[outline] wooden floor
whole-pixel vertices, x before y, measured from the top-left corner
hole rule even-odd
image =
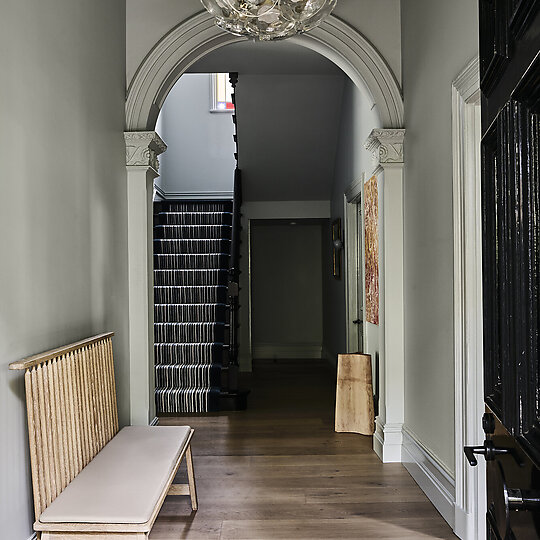
[[[154,526],[151,539],[319,539],[343,538],[354,539],[448,539],[456,537],[401,464],[382,464],[372,450],[372,438],[353,434],[336,434],[333,430],[333,412],[335,388],[332,371],[319,361],[258,362],[248,383],[251,391],[248,411],[198,416],[160,418],[160,425],[190,425],[195,428],[193,450],[200,509],[192,514],[187,497],[168,497]]]

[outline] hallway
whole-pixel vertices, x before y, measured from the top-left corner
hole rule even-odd
[[[451,530],[401,464],[382,464],[373,451],[370,438],[351,434],[335,434],[333,428],[333,405],[335,384],[333,372],[324,361],[310,361],[310,370],[305,370],[308,361],[260,361],[255,364],[253,374],[244,383],[251,391],[248,411],[188,417],[161,417],[160,425],[190,425],[195,428],[193,451],[200,507],[192,516],[186,497],[168,497],[150,536],[151,540],[179,538],[200,539],[294,539],[298,538],[401,539],[455,539]]]

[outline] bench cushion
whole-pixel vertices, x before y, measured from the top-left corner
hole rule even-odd
[[[92,460],[40,516],[39,521],[43,523],[119,523],[144,524],[149,520],[184,447],[190,434],[190,426],[130,426],[122,429]]]

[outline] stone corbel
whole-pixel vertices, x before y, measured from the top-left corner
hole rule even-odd
[[[126,156],[126,167],[142,167],[151,168],[157,175],[159,168],[159,161],[158,156],[167,150],[167,146],[155,131],[139,131],[135,132],[125,132]]]
[[[372,153],[374,170],[379,167],[385,168],[390,165],[403,165],[404,161],[404,156],[403,149],[404,143],[405,129],[373,129],[365,144],[365,148]]]

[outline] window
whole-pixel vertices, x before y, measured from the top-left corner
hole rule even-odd
[[[229,81],[229,73],[213,73],[211,78],[212,82],[212,95],[211,112],[234,112],[234,105],[232,100],[233,88]]]

